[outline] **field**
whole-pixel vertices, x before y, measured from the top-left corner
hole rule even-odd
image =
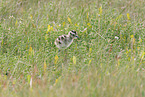
[[[0,0],[0,97],[145,97],[145,26],[145,0]],[[60,35],[65,34],[72,30],[76,30],[80,38],[75,40],[69,48],[60,51],[54,44],[55,39]]]

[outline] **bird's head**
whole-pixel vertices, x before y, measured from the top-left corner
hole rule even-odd
[[[71,38],[75,39],[79,38],[76,31],[74,30],[73,30],[68,33],[68,34]]]

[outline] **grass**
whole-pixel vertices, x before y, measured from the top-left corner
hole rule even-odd
[[[145,57],[144,59],[145,51],[145,16],[144,12],[145,8],[144,4],[145,0],[134,0],[130,1],[122,0],[71,0],[40,0],[1,0],[0,3],[0,71],[0,97],[18,97],[22,96],[29,97],[79,97],[145,97],[145,65]],[[54,41],[59,35],[66,34],[71,30],[76,30],[80,39],[74,41],[74,42],[66,51],[64,56],[62,51],[58,53],[58,48],[55,48]]]

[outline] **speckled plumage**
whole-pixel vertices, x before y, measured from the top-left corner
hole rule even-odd
[[[69,32],[68,35],[62,35],[57,38],[54,43],[55,43],[56,47],[58,47],[60,49],[65,49],[71,45],[74,39],[78,38],[77,32],[73,30]]]

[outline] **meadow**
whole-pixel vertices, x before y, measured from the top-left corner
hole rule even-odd
[[[0,97],[145,97],[145,22],[145,0],[0,0]],[[66,34],[72,30],[76,30],[80,38],[75,40],[74,41],[71,46],[64,51],[59,52],[57,47],[53,44],[55,40],[59,35]]]

